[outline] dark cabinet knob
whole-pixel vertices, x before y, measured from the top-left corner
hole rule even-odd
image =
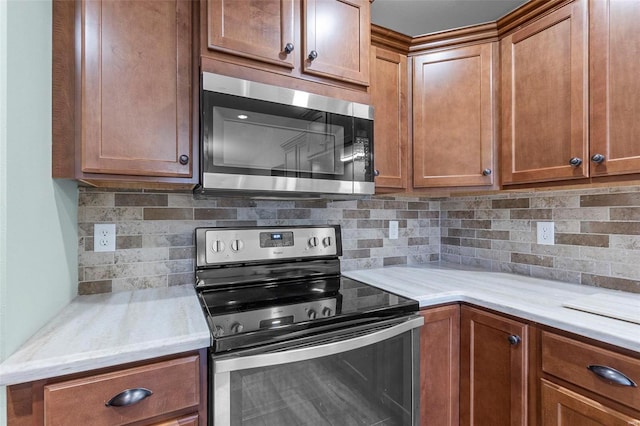
[[[284,52],[288,54],[290,54],[294,49],[294,45],[291,43],[287,43],[284,48]]]
[[[483,170],[482,173],[484,176],[488,176],[492,174],[492,170],[488,168],[487,168]]]
[[[510,335],[508,338],[508,342],[512,345],[514,346],[519,344],[521,342],[521,338],[519,336],[515,335]]]
[[[605,156],[601,154],[597,153],[591,157],[591,159],[592,161],[597,164],[601,164],[605,159]]]
[[[189,156],[185,155],[181,155],[179,158],[179,163],[182,165],[184,165],[188,164],[189,160]]]
[[[376,168],[373,172],[373,175],[377,177],[378,176],[380,175],[380,171],[377,169]]]
[[[313,50],[309,53],[308,58],[311,61],[315,60],[318,56],[318,55],[317,51]]]
[[[583,160],[578,157],[574,157],[569,160],[569,164],[573,167],[577,167],[581,165]]]

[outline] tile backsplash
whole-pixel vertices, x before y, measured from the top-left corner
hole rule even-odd
[[[234,198],[194,199],[191,193],[151,192],[79,188],[79,294],[117,291],[194,283],[194,254],[193,231],[198,226],[294,225],[341,224],[343,237],[342,270],[443,261],[477,266],[487,269],[635,292],[640,292],[640,187],[622,187],[522,192],[505,192],[489,195],[431,199],[423,198],[385,197],[346,201],[277,201]],[[93,228],[95,223],[116,223],[116,252],[93,252]],[[536,244],[536,225],[538,221],[555,222],[555,245]],[[399,239],[388,239],[389,220],[398,220],[400,230]]]
[[[441,232],[441,260],[519,274],[640,293],[640,187],[614,187],[583,190],[545,191],[522,193],[505,193],[489,196],[451,198],[440,202]],[[555,223],[555,245],[537,245],[536,224],[541,221]]]
[[[193,238],[195,228],[201,226],[309,225],[340,224],[342,228],[343,246],[342,269],[371,268],[397,264],[415,264],[439,260],[440,249],[439,202],[415,198],[402,198],[386,197],[361,200],[339,201],[314,200],[310,201],[276,201],[235,198],[194,199],[191,193],[124,191],[80,188],[78,217],[79,225],[79,294],[86,294],[185,284],[193,284],[195,248]],[[95,223],[116,223],[116,252],[93,252],[93,229]],[[399,221],[399,239],[388,239],[389,220]]]

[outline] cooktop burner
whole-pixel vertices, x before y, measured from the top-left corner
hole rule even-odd
[[[417,311],[419,306],[416,301],[340,276],[341,239],[339,226],[307,227],[284,228],[197,228],[196,233],[197,267],[196,274],[196,288],[212,334],[212,350],[216,353],[266,344],[353,324],[375,321]]]

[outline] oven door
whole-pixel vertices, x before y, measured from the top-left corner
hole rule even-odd
[[[279,425],[396,425],[400,426],[419,425],[419,327],[425,322],[421,316],[412,315],[399,319],[352,327],[348,329],[316,336],[312,340],[302,339],[264,349],[248,351],[236,356],[212,357],[210,380],[212,402],[209,423],[216,426]]]

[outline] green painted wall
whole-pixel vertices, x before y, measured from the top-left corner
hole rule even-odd
[[[0,0],[0,361],[4,360],[73,298],[77,291],[77,187],[74,181],[54,181],[51,177],[51,103],[52,11],[51,0]],[[5,424],[6,402],[3,394],[1,399],[0,424]]]

